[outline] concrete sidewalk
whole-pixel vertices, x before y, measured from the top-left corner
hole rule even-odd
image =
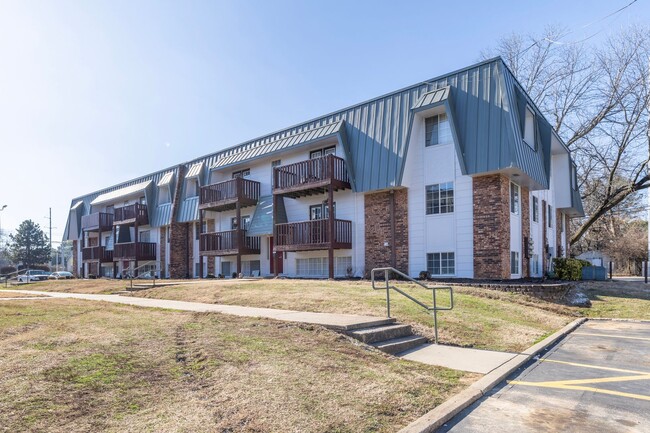
[[[302,312],[298,311],[215,304],[146,298],[131,297],[127,296],[70,293],[20,290],[2,290],[8,292],[46,296],[57,298],[77,299],[109,302],[144,307],[170,309],[183,311],[204,312],[213,312],[238,316],[267,318],[284,321],[319,325],[336,330],[345,331],[379,325],[394,323],[395,319],[359,315],[326,313]]]

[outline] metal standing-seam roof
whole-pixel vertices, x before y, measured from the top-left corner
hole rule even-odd
[[[115,201],[121,198],[130,196],[145,191],[147,187],[151,184],[151,180],[122,188],[109,192],[100,195],[90,202],[91,205],[96,205]]]
[[[258,158],[263,157],[276,152],[284,150],[290,147],[295,147],[308,144],[318,140],[321,140],[338,135],[345,123],[341,120],[335,122],[326,124],[321,126],[312,127],[302,131],[293,133],[286,136],[277,137],[266,143],[250,149],[243,149],[242,151],[222,156],[210,167],[211,170],[228,166],[244,161],[249,161]]]
[[[193,164],[188,171],[185,177],[186,178],[191,178],[198,177],[201,175],[203,166],[204,166],[204,162],[199,162],[194,164]]]
[[[172,171],[165,173],[157,184],[158,187],[165,186],[170,184],[173,178],[174,173],[175,172]]]
[[[260,197],[247,232],[247,236],[252,236],[273,235],[273,196],[271,195]],[[287,218],[283,197],[279,197],[277,214],[278,218],[278,223],[287,223]]]
[[[446,86],[441,88],[425,93],[419,98],[413,106],[411,110],[418,111],[423,110],[439,104],[445,101],[449,97],[450,91],[450,86]]]

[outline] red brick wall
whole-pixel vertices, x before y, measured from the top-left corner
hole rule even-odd
[[[521,256],[522,260],[522,277],[530,277],[530,260],[529,251],[527,251],[526,238],[530,243],[530,196],[529,191],[526,187],[521,187],[521,201],[522,223],[522,252]]]
[[[166,236],[167,228],[165,227],[160,227],[160,258],[159,256],[160,264],[160,278],[166,278],[167,276],[165,271],[166,267],[166,261],[167,239],[167,234]]]
[[[187,237],[192,238],[192,233],[189,233],[189,223],[177,223],[177,218],[178,208],[181,201],[181,190],[184,180],[186,169],[181,164],[178,168],[178,176],[174,193],[171,214],[172,221],[169,226],[169,243],[170,253],[169,274],[170,278],[190,278],[190,269],[188,269],[188,255],[190,252],[187,247],[188,243]],[[189,264],[191,267],[191,260]]]
[[[474,246],[474,278],[505,279],[510,278],[510,220],[509,197],[509,178],[503,175],[490,175],[473,178]]]
[[[408,192],[406,188],[367,194],[364,201],[365,225],[365,274],[368,276],[373,268],[391,266],[392,256],[392,248],[395,248],[395,268],[408,274]],[[394,194],[395,212],[395,219],[394,223],[395,231],[395,245],[392,245],[391,229],[392,225],[390,207],[391,194]],[[388,246],[383,245],[388,242]]]
[[[79,265],[78,261],[79,251],[79,243],[77,240],[73,240],[72,247],[73,255],[72,259],[73,265],[73,273],[75,277],[79,277],[80,276],[79,271]]]

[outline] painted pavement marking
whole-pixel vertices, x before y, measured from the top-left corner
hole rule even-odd
[[[597,388],[582,385],[646,380],[650,380],[650,372],[645,372],[584,364],[571,362],[547,359],[543,359],[539,362],[549,362],[574,366],[578,367],[625,373],[630,373],[630,375],[588,379],[574,379],[554,381],[535,382],[519,381],[507,381],[508,384],[514,385],[571,390],[586,391],[617,396],[642,400],[650,401],[650,396]]]
[[[573,335],[591,336],[600,337],[615,338],[626,339],[639,340],[650,341],[650,338],[646,337],[623,336],[618,335],[604,334],[594,333],[574,332]]]

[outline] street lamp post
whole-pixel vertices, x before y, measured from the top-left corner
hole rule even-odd
[[[0,219],[0,247],[2,244],[2,239],[3,235],[2,231],[1,218]],[[7,205],[5,204],[0,207],[0,212],[2,212],[6,207],[7,209]]]

